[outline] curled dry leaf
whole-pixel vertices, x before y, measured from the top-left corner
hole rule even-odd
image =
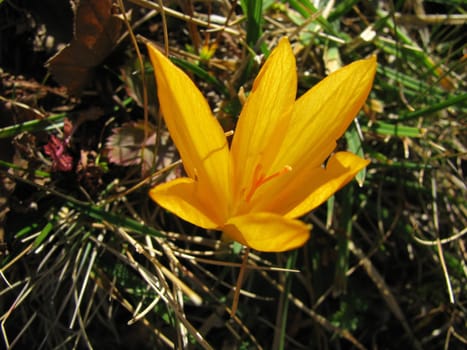
[[[68,91],[72,94],[79,95],[91,78],[93,74],[93,69],[97,66],[110,54],[122,32],[123,26],[123,21],[118,17],[112,14],[112,6],[113,0],[101,0],[97,1],[89,0],[79,0],[75,8],[74,38],[69,44],[50,59],[46,64],[52,74],[59,83],[67,87]]]

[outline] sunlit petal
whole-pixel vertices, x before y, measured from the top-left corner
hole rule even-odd
[[[296,95],[296,69],[294,55],[287,39],[283,38],[271,54],[262,68],[254,83],[253,87],[241,112],[235,132],[231,150],[237,184],[238,193],[247,188],[252,179],[256,167],[259,163],[266,172],[281,146],[281,142],[288,125],[292,108]]]
[[[223,228],[224,233],[231,238],[243,244],[259,251],[272,252],[280,252],[290,250],[302,246],[309,238],[311,226],[304,223],[298,220],[287,219],[280,215],[261,212],[263,213],[254,213],[231,218]]]
[[[155,72],[159,100],[163,116],[172,138],[182,158],[185,170],[190,177],[199,181],[204,191],[204,195],[216,204],[217,217],[226,219],[227,213],[227,206],[231,199],[231,174],[228,144],[221,126],[213,116],[205,99],[189,77],[177,67],[152,45],[148,45],[148,50]]]
[[[369,164],[369,161],[361,158],[349,152],[338,152],[331,157],[327,163],[325,168],[319,167],[309,168],[304,171],[298,176],[292,172],[290,181],[284,180],[275,191],[276,197],[265,207],[254,208],[256,210],[265,210],[284,215],[289,218],[295,218],[305,214],[320,205],[336,192],[352,180],[359,171]]]
[[[337,71],[295,101],[297,79],[294,55],[288,40],[284,37],[272,53],[256,79],[239,118],[230,151],[221,127],[212,115],[204,98],[189,78],[153,47],[149,46],[150,55],[155,69],[160,105],[169,130],[180,153],[189,177],[154,187],[150,193],[151,197],[163,207],[189,222],[208,229],[221,229],[232,239],[259,251],[278,252],[293,249],[303,245],[309,237],[310,226],[295,219],[320,205],[352,179],[352,178],[370,162],[348,152],[339,152],[328,158],[335,148],[337,139],[341,137],[362,106],[369,93],[376,69],[376,59],[361,60]]]
[[[376,60],[374,56],[368,59],[357,61],[331,74],[298,99],[294,106],[294,112],[284,141],[275,163],[275,168],[280,168],[287,164],[298,170],[303,166],[319,166],[325,160],[335,147],[336,140],[340,138],[353,120],[364,103],[370,91],[376,69]]]
[[[151,198],[162,207],[183,219],[195,225],[208,229],[214,229],[220,225],[216,220],[216,213],[212,204],[212,206],[203,199],[204,195],[200,190],[197,182],[189,178],[179,178],[169,182],[161,184],[151,189],[149,193]]]

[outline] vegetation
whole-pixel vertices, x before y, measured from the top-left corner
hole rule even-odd
[[[467,15],[462,1],[375,1],[245,0],[241,1],[83,0],[71,7],[69,1],[0,0],[0,273],[0,321],[3,346],[10,349],[167,349],[464,349],[467,343],[467,246],[466,166],[467,118],[465,27]],[[155,184],[183,175],[183,169],[159,111],[155,83],[145,44],[150,41],[170,55],[171,60],[195,80],[227,134],[234,129],[241,106],[262,63],[283,35],[289,37],[297,62],[299,96],[335,69],[359,59],[377,54],[378,68],[372,91],[358,118],[337,145],[372,161],[366,170],[322,206],[300,219],[313,225],[310,240],[301,248],[283,253],[246,252],[240,244],[222,241],[220,232],[201,229],[156,206],[147,193]]]

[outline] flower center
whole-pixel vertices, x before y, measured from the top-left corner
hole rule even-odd
[[[245,202],[250,202],[250,201],[258,188],[267,182],[273,179],[291,171],[292,167],[288,165],[285,166],[280,170],[268,176],[264,174],[262,165],[258,164],[255,169],[253,177],[253,181],[248,192],[245,197]]]

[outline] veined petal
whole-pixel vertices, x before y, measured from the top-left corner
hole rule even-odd
[[[183,219],[195,225],[208,229],[214,229],[222,225],[223,223],[216,222],[216,214],[213,209],[216,205],[207,203],[203,199],[205,196],[201,193],[197,182],[190,178],[179,178],[172,181],[158,185],[151,189],[149,194],[152,199],[162,207]]]
[[[369,164],[369,161],[361,158],[349,152],[338,152],[330,157],[325,168],[319,167],[309,168],[299,174],[295,174],[291,173],[289,181],[285,178],[288,174],[285,175],[282,184],[278,184],[280,190],[276,190],[277,196],[271,201],[267,207],[254,208],[257,210],[265,210],[284,215],[288,218],[295,218],[307,213],[320,205],[336,192],[352,180],[359,171]]]
[[[191,79],[152,45],[148,45],[149,55],[154,68],[160,105],[167,126],[171,136],[182,158],[184,167],[188,175],[199,182],[205,192],[204,195],[211,200],[217,211],[216,217],[221,221],[227,217],[229,203],[231,199],[231,175],[230,158],[228,144],[223,131],[218,121],[214,118],[206,101]]]
[[[286,136],[276,160],[274,168],[280,168],[287,164],[297,170],[303,166],[319,166],[325,160],[335,147],[336,140],[340,138],[355,117],[365,101],[371,89],[376,69],[376,56],[367,59],[357,61],[344,67],[331,74],[298,99],[295,104],[293,113]]]
[[[259,163],[263,170],[267,172],[281,145],[284,133],[287,128],[296,94],[296,87],[297,83],[295,59],[288,40],[284,37],[272,52],[255,80],[252,90],[247,99],[239,118],[232,143],[231,151],[234,167],[237,194],[247,189],[253,180],[254,173]]]
[[[309,239],[311,226],[304,223],[298,220],[287,219],[280,215],[262,212],[263,213],[254,213],[231,218],[223,228],[224,233],[231,238],[247,246],[259,251],[270,252],[280,252],[290,250],[301,246]]]

